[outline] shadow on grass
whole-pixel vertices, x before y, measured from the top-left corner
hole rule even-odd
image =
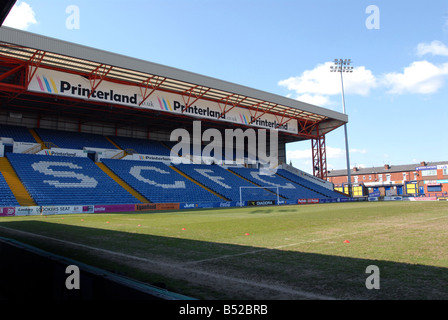
[[[135,279],[160,286],[181,294],[202,299],[316,299],[321,298],[350,299],[414,300],[432,299],[448,300],[448,268],[400,263],[388,261],[359,259],[337,256],[262,248],[250,246],[210,242],[142,234],[133,229],[128,232],[69,225],[40,221],[12,221],[0,223],[0,235],[17,240],[50,252]],[[366,282],[373,283],[368,278],[373,275],[365,269],[372,264],[379,268],[379,289],[366,289]],[[6,256],[0,251],[0,264],[13,266],[15,262],[11,257]],[[1,272],[0,277],[10,276]],[[33,266],[29,266],[32,273]]]

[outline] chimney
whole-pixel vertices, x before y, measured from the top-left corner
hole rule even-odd
[[[419,164],[422,166],[426,166],[428,164],[424,161],[423,161]]]
[[[358,168],[357,167],[353,167],[353,171],[356,172],[358,171]]]
[[[390,165],[389,164],[385,164],[384,167],[384,169],[388,170],[389,168],[390,170]]]

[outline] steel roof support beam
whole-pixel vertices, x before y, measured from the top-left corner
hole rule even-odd
[[[252,119],[251,118],[250,124],[252,124],[253,123],[263,115],[267,112],[265,111],[261,111],[261,114],[257,116],[258,111],[259,113],[259,108],[262,103],[264,103],[265,102],[261,102],[254,104],[249,107],[249,109],[248,109]],[[255,111],[255,115],[252,115],[252,109],[256,110]]]
[[[283,112],[283,116],[282,114],[281,119],[282,120],[278,121],[278,117],[276,116],[275,115],[278,124],[277,125],[276,129],[277,129],[285,124],[291,120],[293,119],[290,117],[285,117]]]
[[[326,153],[325,134],[311,140],[312,147],[313,167],[313,175],[323,180],[327,180],[327,168]]]
[[[198,100],[202,98],[210,89],[210,88],[205,87],[198,85],[195,86],[181,93],[186,108],[182,111],[182,113],[188,108],[192,105]],[[196,89],[199,90],[199,94],[195,94],[194,91],[196,91]],[[185,96],[189,96],[187,100],[186,101]],[[191,100],[194,96],[194,100],[190,102],[190,98]]]
[[[91,87],[91,90],[89,94],[88,98],[90,98],[95,90],[97,89],[100,84],[107,76],[112,69],[114,67],[101,64],[98,66],[90,73],[89,78],[90,83]]]
[[[220,100],[221,101],[223,101],[224,105],[224,111],[221,107],[221,105],[219,101],[218,101],[218,105],[221,111],[221,115],[220,115],[219,119],[224,118],[225,115],[238,105],[242,103],[247,97],[242,97],[241,99],[239,95],[237,95],[236,102],[228,101],[236,94],[232,94],[230,95],[229,95]],[[226,109],[230,102],[232,108]]]
[[[167,78],[161,78],[157,76],[153,75],[142,82],[140,86],[140,90],[143,100],[139,103],[139,107],[140,106],[151,96],[153,92],[159,88],[166,79]],[[152,81],[152,80],[157,77],[153,86]],[[151,90],[150,91],[150,92],[147,91]]]
[[[19,61],[15,59],[10,59],[5,57],[1,59],[2,63],[1,62],[2,67],[12,68],[5,72],[0,75],[0,89],[7,91],[6,95],[8,96],[7,104],[10,102],[26,90],[26,88],[24,84],[26,76],[26,65],[23,61]],[[13,83],[7,82],[2,82],[11,77],[15,77],[15,81]]]
[[[318,134],[315,133],[319,131],[319,122],[317,122],[311,121],[307,119],[305,120],[298,121],[298,134],[301,136],[309,138],[317,138]]]
[[[14,74],[17,73],[25,67],[22,65],[20,65],[0,75],[0,81],[1,81]]]
[[[255,120],[259,118],[266,113],[270,113],[271,111],[272,110],[278,106],[278,104],[272,104],[271,106],[271,103],[268,103],[269,107],[259,116],[258,117],[254,117],[254,121]]]
[[[46,52],[41,50],[36,50],[32,56],[30,58],[27,63],[27,74],[25,82],[25,88],[27,89],[29,84],[33,78],[35,74],[46,54]]]
[[[139,103],[139,107],[140,106],[161,86],[166,79],[166,78],[157,79],[154,85],[151,83],[151,79],[156,78],[154,77],[160,78],[157,76],[153,76],[142,82],[140,86],[139,85],[142,98],[142,101]]]

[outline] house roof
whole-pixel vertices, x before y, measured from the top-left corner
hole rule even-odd
[[[428,167],[440,165],[448,165],[448,161],[443,161],[439,162],[429,162],[424,165],[421,163],[401,165],[387,165],[380,167],[356,168],[358,170],[354,170],[354,168],[351,168],[351,173],[355,175],[378,174],[382,174],[398,172],[404,172],[415,171],[420,167]],[[347,176],[347,169],[339,169],[335,170],[328,171],[327,177]]]

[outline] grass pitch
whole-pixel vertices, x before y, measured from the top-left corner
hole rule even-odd
[[[12,238],[55,253],[179,293],[199,299],[384,299],[448,299],[448,202],[371,202],[285,206],[231,208],[207,210],[190,210],[141,213],[100,214],[11,217],[0,218],[0,236]],[[379,289],[368,289],[365,284],[370,274],[365,271],[370,264],[379,268]]]

